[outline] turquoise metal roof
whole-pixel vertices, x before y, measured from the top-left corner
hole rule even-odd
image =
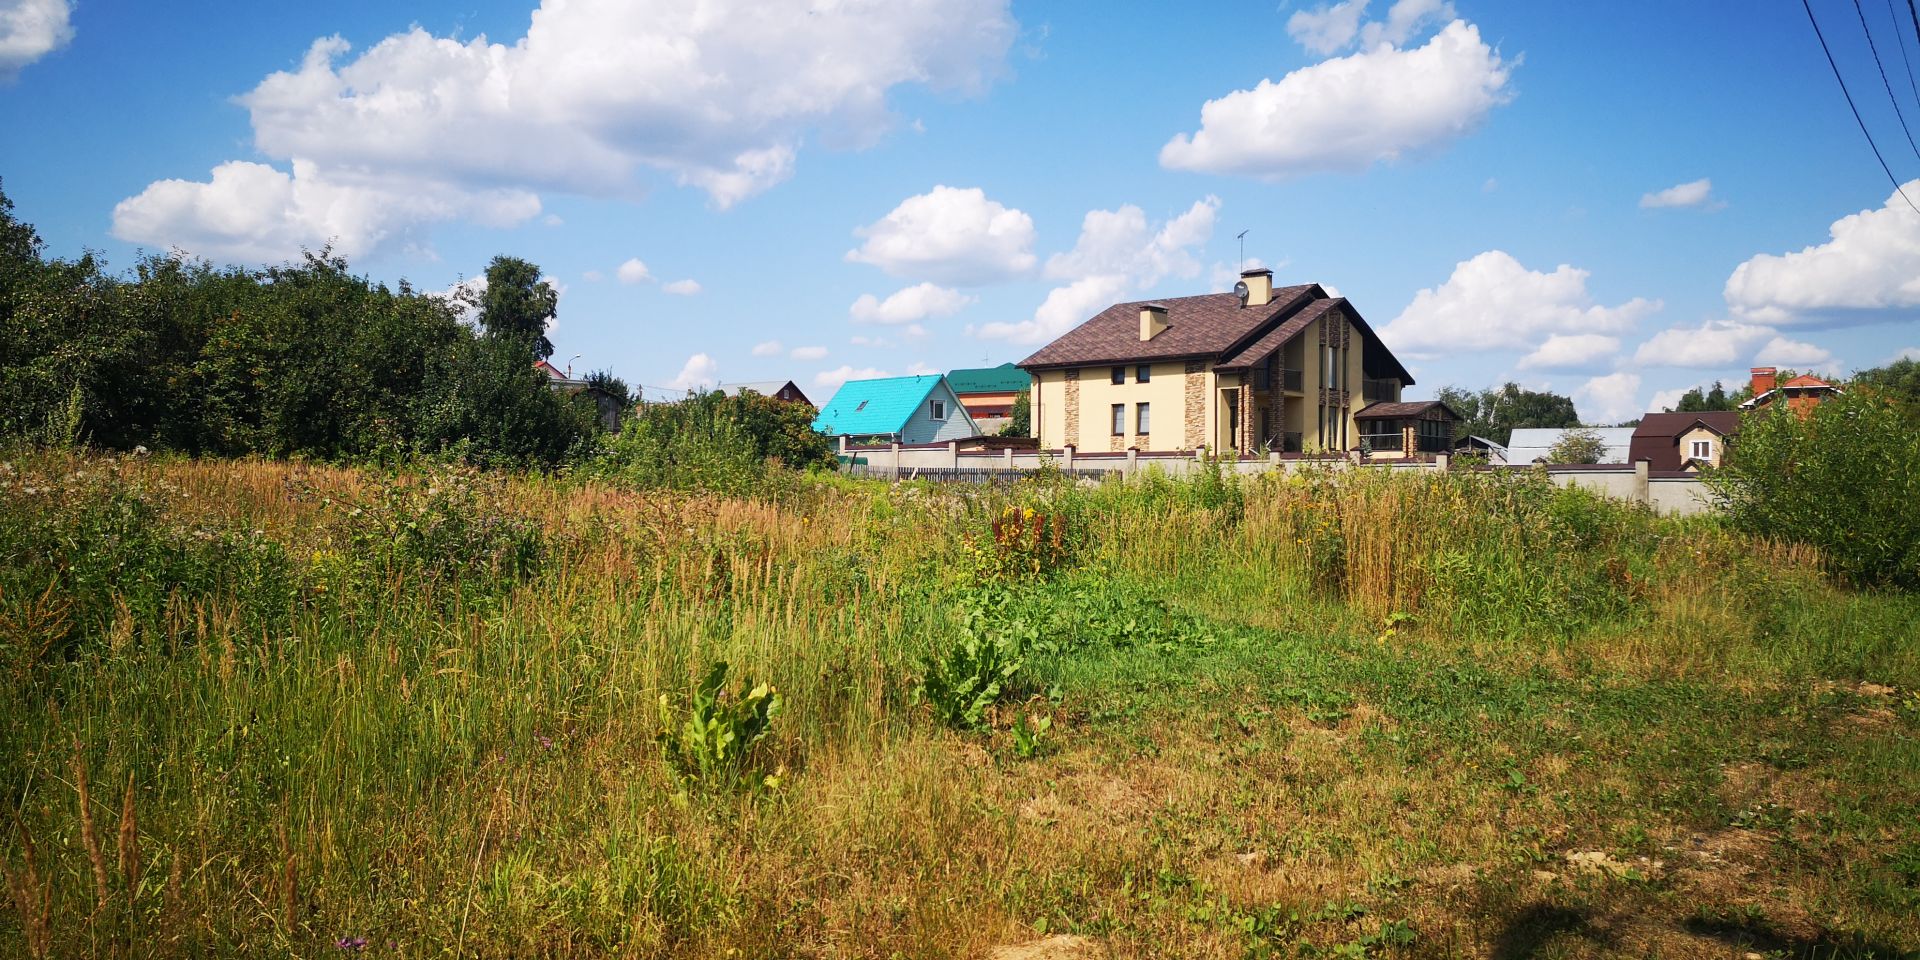
[[[952,370],[947,376],[950,388],[957,394],[1008,392],[1018,392],[1028,389],[1031,384],[1031,376],[1010,362],[991,368],[968,368]]]
[[[899,433],[918,409],[920,404],[943,378],[940,374],[847,381],[821,409],[813,424],[815,430],[831,435],[869,436]]]

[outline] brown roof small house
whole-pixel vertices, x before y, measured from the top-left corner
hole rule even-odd
[[[1673,471],[1720,465],[1724,456],[1726,442],[1739,432],[1741,415],[1737,410],[1675,413],[1649,413],[1644,416],[1632,434],[1629,452],[1629,462],[1648,461],[1650,471]]]

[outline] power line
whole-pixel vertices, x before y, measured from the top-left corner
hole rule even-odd
[[[1884,87],[1894,108],[1897,117],[1910,146],[1917,158],[1920,158],[1920,146],[1915,145],[1912,134],[1905,120],[1897,98],[1893,92],[1870,29],[1865,18],[1860,0],[1852,1],[1877,68],[1882,78]]]
[[[1844,96],[1855,118],[1873,153],[1896,190],[1916,213],[1920,215],[1920,206],[1915,205],[1891,170],[1873,139],[1853,99],[1814,15],[1809,0],[1803,0],[1803,6]]]
[[[1916,103],[1920,103],[1920,82],[1916,82],[1907,48],[1905,32],[1901,29],[1892,0],[1886,0],[1890,19],[1895,29],[1896,39],[1909,80],[1911,90],[1914,94]],[[1920,38],[1920,11],[1916,11],[1912,6],[1913,0],[1909,0],[1910,11],[1916,18],[1916,36]]]

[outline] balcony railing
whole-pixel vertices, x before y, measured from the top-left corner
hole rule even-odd
[[[1282,436],[1282,452],[1291,453],[1299,453],[1303,451],[1303,434],[1299,432],[1284,432]]]
[[[1390,401],[1397,400],[1397,394],[1398,382],[1393,380],[1373,379],[1365,379],[1363,383],[1363,402]]]
[[[1280,369],[1281,390],[1296,392],[1304,392],[1303,381],[1303,374],[1302,370],[1286,369]]]

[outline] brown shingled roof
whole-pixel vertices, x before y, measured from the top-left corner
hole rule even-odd
[[[1218,356],[1261,328],[1266,322],[1293,308],[1318,287],[1312,284],[1275,288],[1272,301],[1260,307],[1242,307],[1236,294],[1228,293],[1114,304],[1017,364],[1024,368],[1102,364],[1184,357]],[[1142,306],[1149,301],[1166,305],[1169,328],[1148,342],[1139,340],[1139,315]]]
[[[1416,417],[1436,407],[1444,409],[1452,420],[1460,420],[1459,414],[1440,400],[1427,400],[1425,401],[1393,402],[1383,401],[1370,404],[1354,415],[1356,420],[1384,419],[1396,419]]]
[[[1677,438],[1692,429],[1696,424],[1703,425],[1725,437],[1737,434],[1740,428],[1740,413],[1736,411],[1709,411],[1705,412],[1650,413],[1643,416],[1631,437],[1629,449],[1629,462],[1649,460],[1651,470],[1678,470],[1684,461],[1677,447]]]
[[[1304,329],[1314,320],[1336,306],[1347,302],[1342,298],[1313,301],[1254,342],[1243,348],[1217,365],[1222,370],[1244,369],[1264,361],[1266,357]]]

